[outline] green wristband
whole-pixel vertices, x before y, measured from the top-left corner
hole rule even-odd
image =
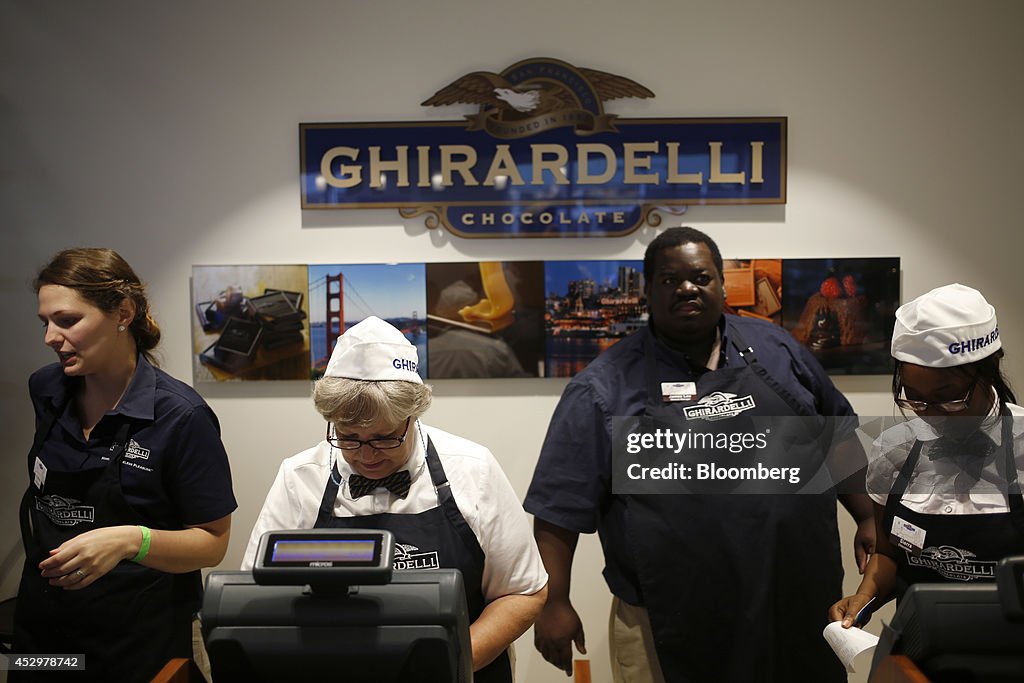
[[[150,549],[151,539],[151,532],[148,527],[139,525],[139,528],[142,533],[142,540],[138,551],[131,561],[137,563],[142,561],[147,556]]]

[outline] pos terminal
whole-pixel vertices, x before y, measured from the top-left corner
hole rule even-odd
[[[468,611],[461,573],[454,569],[393,571],[394,539],[389,531],[369,529],[317,529],[266,532],[261,539],[253,572],[223,571],[209,573],[201,615],[203,633],[215,682],[242,681],[316,680],[321,677],[355,682],[472,681],[472,667]]]

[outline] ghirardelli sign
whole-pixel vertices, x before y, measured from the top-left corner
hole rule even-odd
[[[618,236],[629,233],[645,223],[659,225],[660,215],[691,204],[780,204],[786,201],[786,117],[702,118],[623,118],[605,111],[605,104],[656,96],[637,80],[548,58],[520,61],[499,73],[479,71],[463,75],[425,99],[422,106],[471,109],[458,121],[351,123],[305,123],[300,125],[302,209],[398,209],[405,219],[423,216],[429,228],[442,226],[462,237]]]

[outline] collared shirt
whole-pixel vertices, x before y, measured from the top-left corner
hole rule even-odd
[[[66,376],[58,363],[45,366],[30,376],[29,385],[38,430],[46,412],[64,407],[43,445],[39,457],[48,470],[81,471],[107,466],[112,456],[113,440],[125,421],[132,422],[128,443],[121,461],[121,486],[127,502],[155,528],[174,529],[211,522],[230,514],[237,506],[233,493],[228,458],[221,441],[219,424],[212,410],[192,388],[153,366],[140,354],[136,369],[120,402],[100,419],[86,440],[73,398],[83,380]]]
[[[526,516],[513,489],[490,451],[483,446],[418,422],[411,427],[416,435],[414,449],[405,467],[411,473],[411,485],[407,498],[400,498],[383,488],[354,500],[348,488],[348,479],[353,471],[338,450],[325,441],[283,461],[251,534],[241,569],[252,569],[260,537],[269,530],[313,528],[333,464],[337,465],[341,481],[333,512],[339,518],[383,513],[416,514],[438,507],[438,498],[425,461],[425,439],[429,434],[446,473],[455,502],[475,535],[485,555],[482,591],[487,602],[505,595],[535,593],[546,585],[547,577]]]
[[[631,569],[632,562],[625,541],[624,505],[611,494],[612,460],[612,417],[641,415],[645,410],[648,398],[645,377],[645,343],[654,332],[649,327],[632,334],[600,355],[569,382],[554,412],[524,505],[528,512],[559,527],[582,533],[599,532],[606,561],[605,577],[613,593],[631,604],[640,604]],[[725,314],[720,325],[719,367],[744,366],[745,362],[729,339],[730,330],[738,330],[746,343],[754,347],[758,361],[810,414],[833,416],[853,416],[855,412],[812,355],[783,328],[761,321]],[[693,382],[709,368],[693,368],[693,362],[655,339],[658,372],[661,382]]]
[[[1002,448],[1001,422],[998,418],[998,401],[993,390],[993,408],[979,430],[991,443],[991,447],[980,452],[959,452],[939,444],[940,434],[923,419],[914,418],[886,430],[873,443],[867,475],[868,495],[879,505],[886,505],[889,492],[915,441],[920,439],[922,446],[915,468],[900,502],[909,509],[922,514],[953,515],[1006,513],[1008,509],[1006,478],[1003,474],[1005,454]],[[1007,403],[1014,424],[1012,429],[1018,480],[1024,483],[1024,407]]]

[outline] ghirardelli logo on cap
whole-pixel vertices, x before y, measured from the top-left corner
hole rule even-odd
[[[393,368],[400,370],[406,370],[412,372],[417,372],[417,362],[408,359],[396,358],[392,361]]]
[[[997,326],[993,331],[983,337],[957,341],[949,344],[948,349],[949,353],[955,355],[973,352],[982,349],[995,342],[999,337],[999,330]]]

